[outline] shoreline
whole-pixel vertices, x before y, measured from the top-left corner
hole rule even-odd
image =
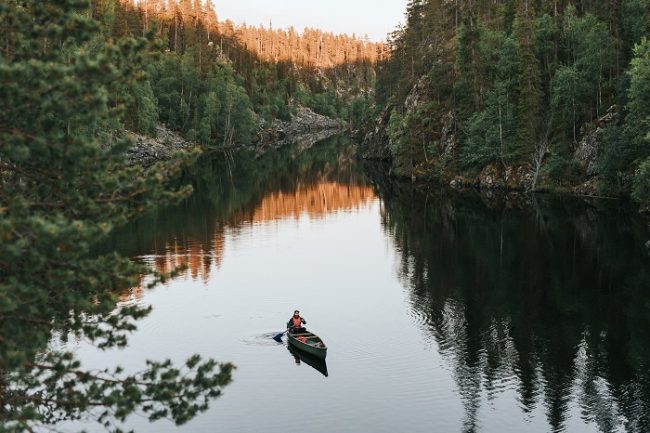
[[[252,150],[258,157],[270,150],[275,150],[292,143],[298,143],[299,147],[304,150],[309,148],[319,141],[343,132],[348,128],[343,121],[327,117],[314,112],[310,109],[300,106],[290,121],[283,121],[275,119],[268,125],[259,127],[253,140],[247,144],[234,144],[225,148],[227,150]],[[178,132],[171,130],[164,125],[160,124],[156,128],[156,136],[152,137],[125,130],[126,136],[131,139],[133,144],[126,152],[126,157],[129,164],[134,165],[141,165],[145,170],[157,163],[171,160],[177,152],[188,152],[199,147],[202,153],[210,150],[181,136]]]

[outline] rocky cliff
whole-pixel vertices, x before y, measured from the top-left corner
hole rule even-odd
[[[449,185],[455,188],[477,188],[485,190],[546,191],[560,190],[581,195],[597,195],[601,181],[598,165],[599,158],[608,126],[619,123],[620,117],[617,106],[613,106],[603,116],[585,127],[581,133],[581,138],[571,158],[566,162],[567,166],[575,167],[576,174],[571,179],[563,181],[559,186],[548,176],[548,164],[550,157],[549,144],[535,153],[539,160],[513,164],[502,162],[492,163],[469,170],[461,168],[459,151],[462,137],[462,128],[453,111],[439,113],[427,123],[436,125],[435,129],[427,133],[428,149],[433,149],[433,154],[425,155],[412,170],[411,177],[424,180],[429,179]],[[393,157],[387,130],[392,111],[399,108],[388,104],[375,120],[363,141],[364,155],[365,159],[376,159],[389,160]],[[426,76],[416,82],[400,107],[399,111],[405,119],[430,102],[431,97],[429,94]],[[400,173],[394,166],[390,173]]]
[[[376,119],[370,130],[363,139],[363,158],[370,160],[389,160],[391,157],[391,153],[389,147],[389,138],[387,132],[388,124],[392,110],[392,106],[386,106]]]

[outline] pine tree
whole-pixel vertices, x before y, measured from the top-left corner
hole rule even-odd
[[[48,345],[54,331],[64,339],[83,337],[103,349],[124,346],[137,321],[150,311],[138,306],[116,308],[117,291],[136,284],[138,274],[146,270],[121,256],[97,253],[97,243],[105,239],[115,227],[157,205],[177,201],[189,193],[187,188],[168,192],[165,173],[172,174],[179,163],[145,173],[124,163],[124,152],[129,143],[110,133],[130,102],[123,99],[130,81],[138,78],[144,41],[125,38],[118,43],[88,46],[100,30],[84,0],[21,2],[11,0],[0,3],[0,20],[5,30],[5,45],[0,56],[0,194],[0,361],[2,400],[0,407],[0,432],[21,432],[88,415],[90,408],[101,408],[97,420],[109,427],[115,419],[122,420],[135,411],[145,413],[152,421],[166,416],[182,424],[204,409],[229,381],[232,365],[191,357],[183,367],[176,367],[169,361],[149,363],[143,373],[127,376],[119,367],[99,372],[85,370],[73,353],[56,351]]]
[[[519,8],[514,22],[513,33],[518,42],[520,71],[518,80],[519,86],[518,121],[519,125],[518,138],[519,144],[529,155],[535,147],[539,135],[542,100],[540,65],[535,53],[535,39],[534,13],[532,1],[526,0],[520,0]]]
[[[629,102],[628,107],[629,113],[626,119],[627,136],[631,138],[631,156],[636,157],[635,166],[640,163],[639,168],[635,174],[633,195],[638,200],[650,205],[650,39],[645,38],[635,46],[634,55],[629,73],[630,77],[630,87],[628,91]]]

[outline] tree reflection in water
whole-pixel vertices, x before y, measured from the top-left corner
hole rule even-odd
[[[542,405],[551,431],[566,431],[567,411],[576,405],[585,422],[594,422],[603,433],[623,429],[629,432],[650,432],[650,261],[644,250],[647,228],[634,212],[619,203],[578,203],[572,198],[554,201],[536,197],[499,197],[488,199],[475,193],[467,194],[440,191],[391,182],[374,172],[375,187],[383,203],[383,225],[400,252],[399,276],[409,289],[413,316],[434,340],[443,356],[450,363],[466,412],[464,431],[478,431],[478,413],[482,405],[509,389],[515,389],[523,416]]]
[[[235,158],[210,157],[201,161],[186,174],[185,182],[193,184],[196,193],[181,206],[170,209],[161,209],[129,225],[114,237],[108,248],[118,248],[125,254],[135,258],[146,255],[155,271],[166,274],[175,269],[184,269],[184,276],[209,281],[212,266],[219,268],[222,262],[227,231],[237,233],[243,226],[290,218],[298,220],[302,214],[309,214],[310,218],[322,218],[334,212],[352,210],[371,205],[376,198],[373,188],[367,181],[358,162],[356,150],[345,136],[335,136],[312,147],[313,143],[299,142],[256,158],[253,153],[241,153]],[[140,286],[124,291],[123,301],[141,297],[144,282]]]

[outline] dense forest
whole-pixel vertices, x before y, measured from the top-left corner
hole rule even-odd
[[[579,1],[569,0],[465,0],[453,2],[438,0],[410,0],[406,14],[406,23],[391,35],[389,56],[378,67],[376,95],[379,106],[384,108],[377,129],[385,131],[395,171],[407,176],[434,177],[453,183],[533,190],[567,190],[592,194],[629,195],[646,202],[650,196],[650,3],[646,0]]]
[[[145,62],[141,79],[131,87],[134,101],[124,118],[126,128],[151,135],[159,121],[202,145],[215,146],[249,142],[257,127],[277,118],[288,120],[298,104],[306,106],[321,114],[358,123],[371,103],[370,94],[374,85],[374,63],[384,52],[384,45],[344,35],[336,35],[308,28],[301,34],[292,29],[285,30],[235,25],[229,21],[219,21],[211,2],[193,0],[169,1],[93,0],[91,15],[102,24],[101,41],[113,41],[128,37],[148,38],[153,46]]]
[[[352,38],[308,31],[298,37],[290,32],[235,27],[219,22],[205,1],[166,1],[162,10],[148,8],[155,2],[125,2],[114,0],[59,0],[37,1],[7,0],[0,3],[0,432],[40,431],[60,422],[91,418],[112,431],[120,431],[115,425],[136,412],[152,421],[164,418],[181,425],[205,410],[231,380],[232,364],[190,355],[185,362],[149,361],[137,372],[125,372],[119,365],[102,371],[87,369],[65,345],[71,341],[85,341],[102,350],[125,346],[138,321],[152,312],[149,306],[118,304],[122,290],[136,286],[151,269],[126,257],[100,248],[116,228],[154,209],[183,201],[193,188],[177,178],[181,170],[196,161],[196,151],[146,169],[127,163],[126,152],[132,144],[124,130],[153,134],[159,122],[210,149],[249,141],[257,128],[278,118],[288,118],[297,105],[305,105],[328,115],[354,120],[349,106],[368,107],[374,79],[373,61],[382,47]],[[280,50],[276,61],[248,46],[245,40],[251,32],[265,33],[261,45],[293,47],[293,54]],[[154,276],[152,285],[176,275],[178,269]]]

